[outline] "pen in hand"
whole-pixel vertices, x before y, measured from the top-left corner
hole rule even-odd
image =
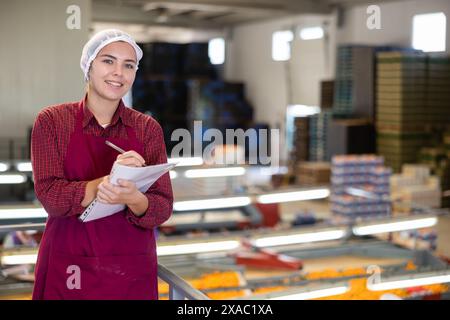
[[[111,147],[117,151],[122,154],[125,153],[125,150],[124,150],[110,142],[111,141],[106,140],[105,143],[107,145]]]
[[[145,166],[145,161],[143,157],[136,152],[134,151],[129,151],[124,159],[121,159],[122,162],[124,161],[125,163],[121,163],[121,164],[134,166],[138,167],[143,166]],[[126,153],[126,151],[107,140],[104,143],[117,151],[122,154]],[[131,163],[129,158],[134,159]],[[121,157],[120,155],[118,159]],[[137,161],[138,163],[135,162]]]

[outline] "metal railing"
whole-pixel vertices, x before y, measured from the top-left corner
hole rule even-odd
[[[169,300],[210,300],[210,298],[200,291],[194,288],[187,282],[181,278],[164,266],[158,263],[158,277],[165,282],[169,284]]]

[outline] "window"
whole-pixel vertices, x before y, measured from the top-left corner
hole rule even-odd
[[[287,30],[285,31],[278,31],[273,33],[272,40],[272,57],[274,61],[285,61],[289,60],[291,55],[290,48],[290,43],[293,39],[293,32]]]
[[[301,29],[300,34],[300,38],[303,40],[310,40],[319,39],[323,38],[324,34],[324,31],[322,27],[312,27],[308,28],[305,28]]]
[[[446,17],[444,13],[440,12],[441,13],[436,13],[415,15],[413,18],[413,38],[412,44],[415,49],[422,50],[426,52],[431,52],[446,51]]]
[[[222,38],[214,38],[209,41],[208,50],[209,59],[213,65],[219,65],[224,63],[225,59],[225,40]]]

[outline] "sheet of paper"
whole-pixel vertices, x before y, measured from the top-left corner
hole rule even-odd
[[[129,180],[135,182],[137,187],[141,192],[145,192],[164,174],[174,167],[177,164],[164,164],[142,167],[134,167],[126,166],[115,163],[110,174],[110,180],[112,184],[117,184],[117,180],[120,179]],[[119,204],[114,205],[101,203],[96,198],[86,209],[79,218],[82,222],[88,222],[109,216],[125,209],[125,205]]]

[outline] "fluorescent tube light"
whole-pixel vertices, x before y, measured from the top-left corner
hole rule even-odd
[[[10,265],[31,264],[35,264],[37,260],[37,254],[25,254],[23,255],[13,255],[7,256],[9,255],[3,256],[1,257],[1,261],[2,265]]]
[[[295,244],[302,243],[322,241],[333,240],[340,239],[344,237],[346,233],[344,230],[331,230],[327,231],[321,231],[301,234],[297,234],[282,236],[274,236],[261,238],[254,240],[255,245],[259,247],[269,247],[274,246]]]
[[[187,244],[174,245],[158,246],[157,251],[158,256],[162,256],[182,254],[203,253],[208,252],[221,251],[232,250],[237,248],[241,245],[238,241],[232,240],[230,241],[225,241],[207,242]]]
[[[407,288],[428,285],[444,283],[450,282],[450,274],[445,274],[441,275],[432,276],[424,277],[418,277],[407,279],[381,282],[372,284],[369,282],[367,286],[369,290],[374,291],[380,291],[396,289]]]
[[[42,217],[47,218],[48,215],[47,215],[46,211],[42,208],[26,208],[22,209],[0,209],[0,219],[15,219],[36,218],[40,218]]]
[[[3,174],[1,175],[0,176],[0,184],[19,184],[24,183],[27,179],[27,177],[25,175],[21,174]]]
[[[234,207],[240,207],[248,205],[252,202],[249,197],[231,197],[229,198],[221,198],[201,200],[178,201],[174,203],[174,210],[178,211],[201,210],[206,209],[227,208]]]
[[[158,256],[164,256],[182,254],[189,254],[232,250],[237,248],[241,245],[238,241],[234,240],[226,241],[207,242],[187,244],[175,245],[157,246],[157,252]],[[28,254],[26,255],[19,255],[3,256],[1,259],[2,265],[32,264],[35,264],[37,259],[37,254]]]
[[[290,294],[282,296],[275,297],[273,298],[269,298],[269,300],[301,300],[314,299],[331,296],[343,294],[349,290],[350,289],[346,286],[341,286],[337,287],[329,288],[305,292]]]
[[[200,169],[195,169],[187,170],[184,175],[188,178],[197,178],[216,177],[237,176],[244,175],[246,171],[245,168],[241,167],[232,167],[228,168],[222,168]]]
[[[408,230],[423,228],[434,226],[437,222],[437,218],[435,216],[430,218],[425,218],[396,222],[379,224],[364,226],[357,226],[353,227],[353,233],[359,236],[375,234]]]
[[[8,163],[0,162],[0,172],[4,172],[8,170],[9,169],[9,165]]]
[[[200,157],[183,157],[179,158],[170,158],[168,159],[168,163],[177,163],[176,167],[187,166],[193,166],[202,165],[203,163],[203,159]]]
[[[16,165],[17,170],[20,172],[32,172],[32,166],[31,162],[18,162]]]
[[[290,192],[276,193],[272,194],[262,195],[257,198],[259,203],[264,203],[262,204],[270,203],[274,203],[294,201],[302,201],[307,200],[320,199],[328,197],[330,193],[329,189],[324,188],[322,189],[317,189],[300,191]]]

